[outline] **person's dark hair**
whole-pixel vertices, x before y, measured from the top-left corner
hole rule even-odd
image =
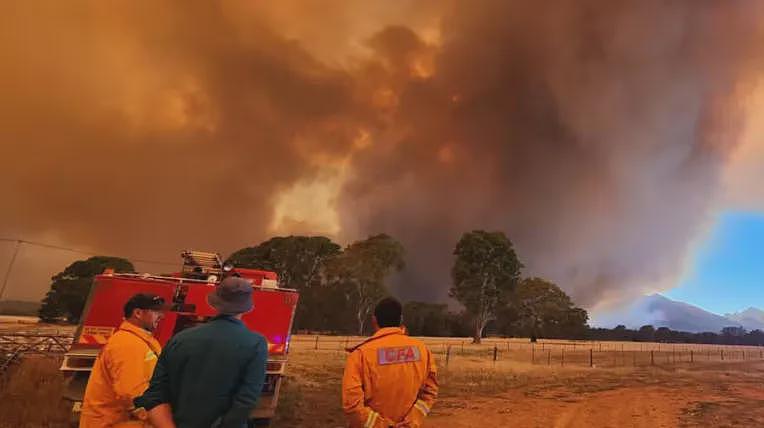
[[[123,313],[125,318],[129,318],[132,316],[135,309],[145,309],[160,310],[165,309],[164,304],[165,303],[163,298],[153,294],[139,293],[134,295],[127,301],[123,307]]]
[[[126,319],[130,318],[132,316],[133,312],[136,308],[136,306],[134,300],[135,299],[131,299],[127,301],[123,307],[123,312],[125,320]]]
[[[382,299],[378,302],[373,313],[380,328],[389,327],[397,327],[401,325],[402,319],[402,305],[397,299],[390,297]]]

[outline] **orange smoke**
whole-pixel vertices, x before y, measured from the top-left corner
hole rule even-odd
[[[66,244],[108,252],[171,260],[180,248],[214,249],[226,253],[278,233],[323,233],[345,241],[384,231],[405,241],[410,259],[398,292],[405,297],[445,298],[451,249],[460,233],[475,228],[502,229],[514,240],[529,271],[556,280],[583,303],[595,302],[607,293],[635,292],[670,277],[715,201],[728,155],[736,148],[741,113],[732,107],[759,74],[762,7],[754,3],[636,2],[558,1],[541,5],[496,1],[472,3],[421,1],[370,2],[289,0],[276,3],[240,1],[179,5],[133,2],[123,4],[39,2],[13,4],[0,18],[0,158],[5,160],[1,180],[0,236],[33,239],[49,235]],[[19,284],[44,290],[50,272],[44,273]]]

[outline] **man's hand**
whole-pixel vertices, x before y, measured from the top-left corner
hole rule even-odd
[[[142,408],[134,408],[130,410],[129,411],[130,418],[133,419],[137,420],[146,421],[148,418],[148,413],[145,409],[141,407]]]
[[[148,413],[148,417],[150,422],[154,428],[176,428],[172,418],[172,413],[170,405],[166,403],[163,403],[151,409]]]

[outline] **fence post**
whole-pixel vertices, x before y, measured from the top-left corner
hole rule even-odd
[[[461,344],[461,354],[464,355],[464,341],[462,341]]]
[[[532,364],[535,364],[535,347],[536,346],[532,345]]]
[[[651,359],[651,365],[654,365],[654,350],[652,350],[650,351]]]
[[[315,341],[315,350],[318,350],[319,348],[319,336],[316,336]]]
[[[601,353],[602,349],[602,342],[600,342],[599,345],[599,350]]]
[[[448,345],[446,349],[446,357],[445,365],[447,368],[449,363],[450,357],[450,353],[451,345]]]
[[[549,349],[547,350],[548,356],[548,365],[551,365],[551,349]]]
[[[562,347],[561,356],[561,366],[564,366],[564,359],[565,353],[565,349],[566,348]]]
[[[690,362],[693,363],[694,363],[694,357],[693,350],[690,350]]]
[[[721,361],[724,361],[724,352],[723,348],[720,352],[720,355]]]
[[[593,367],[593,349],[590,348],[590,367]]]
[[[493,354],[493,358],[494,366],[497,360],[498,352],[498,346],[496,345],[494,347]]]

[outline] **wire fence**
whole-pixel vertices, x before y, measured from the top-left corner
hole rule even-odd
[[[456,359],[462,360],[493,362],[504,361],[543,366],[618,367],[664,366],[673,364],[713,362],[729,362],[759,360],[764,360],[764,347],[729,345],[719,345],[637,342],[559,341],[540,341],[532,344],[526,339],[488,339],[479,344],[472,344],[471,339],[461,338],[418,338],[424,341],[430,350],[438,357],[439,363],[447,367]],[[292,349],[302,352],[344,352],[349,348],[362,342],[365,338],[356,336],[319,336],[298,335],[292,337]]]
[[[28,332],[0,332],[0,376],[12,365],[16,363],[23,357],[29,355],[57,356],[67,352],[71,345],[73,339],[71,334],[33,333]]]
[[[677,344],[669,343],[573,341],[540,341],[532,344],[526,339],[488,339],[479,344],[472,344],[469,338],[438,338],[426,337],[420,338],[437,357],[440,365],[447,367],[451,364],[459,364],[465,361],[476,362],[505,362],[527,364],[536,366],[583,367],[636,367],[715,362],[732,362],[764,360],[764,347],[728,345]],[[72,344],[72,333],[66,332],[0,331],[0,374],[21,357],[31,354],[54,356],[65,353]],[[294,352],[330,352],[343,353],[367,338],[356,336],[293,335],[291,341],[291,347]]]

